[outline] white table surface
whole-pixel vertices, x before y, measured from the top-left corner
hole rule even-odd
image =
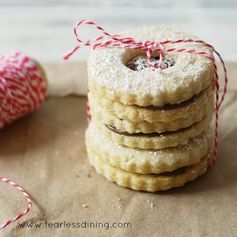
[[[187,1],[181,0],[177,1],[167,0],[138,0],[134,1],[122,0],[118,1],[110,0],[39,0],[0,0],[0,52],[2,54],[14,50],[21,50],[41,61],[46,62],[61,62],[63,54],[72,48],[75,44],[72,32],[73,25],[80,19],[85,18],[94,20],[107,29],[112,33],[116,33],[124,30],[128,28],[138,27],[142,25],[162,25],[180,29],[196,35],[214,45],[222,54],[225,59],[229,61],[237,61],[237,35],[236,31],[237,23],[237,0],[193,0]],[[80,54],[71,60],[85,60],[88,54],[88,50],[83,49]],[[84,28],[83,33],[84,38],[91,37],[92,32]]]

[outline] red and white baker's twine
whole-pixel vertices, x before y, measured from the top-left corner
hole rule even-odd
[[[40,106],[43,102],[45,98],[47,89],[46,84],[45,76],[44,74],[35,61],[20,52],[14,52],[4,56],[0,56],[0,127],[7,125],[17,119],[31,112]]]
[[[227,82],[228,84],[227,72],[225,64],[220,54],[216,51],[214,47],[202,40],[185,39],[175,40],[167,40],[158,42],[148,41],[138,41],[131,37],[125,37],[121,35],[116,34],[112,35],[103,29],[104,28],[96,24],[95,22],[87,20],[80,20],[74,28],[74,32],[78,45],[69,53],[64,57],[66,60],[72,56],[79,49],[84,46],[93,46],[93,49],[104,47],[114,47],[134,49],[142,49],[146,52],[148,64],[148,66],[154,70],[158,69],[162,70],[159,65],[162,65],[162,61],[166,52],[176,52],[181,53],[196,54],[201,55],[208,58],[212,63],[214,67],[215,85],[215,123],[214,146],[213,153],[210,159],[210,166],[214,164],[216,160],[218,143],[218,129],[219,111],[226,94],[227,90]],[[102,34],[95,38],[84,41],[79,38],[78,29],[84,24],[95,27],[96,29],[102,33]],[[207,47],[213,51],[213,55],[205,51],[199,51],[194,49],[179,48],[175,46],[181,43],[192,43],[201,44]],[[224,73],[224,87],[223,92],[221,96],[219,95],[220,91],[220,81],[217,69],[215,55],[218,57],[222,65]],[[158,51],[160,57],[158,67],[152,62],[151,57],[153,51]],[[163,47],[168,44],[169,45],[174,45],[174,47],[168,48]],[[87,107],[87,112],[90,118],[90,114]]]
[[[7,125],[11,123],[15,120],[31,112],[40,106],[43,102],[45,100],[47,89],[46,81],[44,73],[36,62],[22,53],[20,52],[14,52],[8,55],[0,56],[0,128]],[[28,203],[28,207],[13,218],[12,218],[0,227],[0,230],[11,224],[18,220],[29,212],[32,206],[32,202],[29,195],[27,193],[23,188],[14,182],[4,177],[0,176],[0,180],[20,191],[26,199]]]
[[[26,191],[20,186],[14,182],[8,179],[1,176],[0,177],[0,181],[2,181],[9,185],[13,186],[13,187],[21,192],[24,196],[28,203],[28,207],[23,211],[18,214],[14,217],[7,221],[2,225],[0,226],[0,230],[4,229],[6,227],[11,224],[15,222],[25,215],[29,212],[32,206],[32,201],[30,197]]]

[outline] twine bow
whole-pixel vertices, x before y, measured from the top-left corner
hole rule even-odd
[[[219,52],[211,45],[202,40],[186,39],[171,40],[159,41],[138,41],[134,38],[130,37],[125,37],[121,35],[108,33],[104,28],[96,24],[95,22],[83,19],[76,24],[74,28],[74,34],[78,43],[78,45],[70,52],[64,56],[64,59],[67,60],[78,50],[82,47],[88,47],[92,45],[93,49],[107,47],[113,47],[135,49],[143,49],[146,53],[148,65],[152,70],[157,70],[157,74],[161,69],[162,63],[164,56],[167,52],[173,52],[193,54],[201,55],[209,59],[213,65],[214,69],[215,89],[215,125],[214,144],[213,153],[209,161],[209,165],[213,165],[216,160],[218,143],[219,111],[224,99],[227,92],[227,86],[228,82],[227,71],[224,61],[221,56]],[[78,30],[83,24],[95,27],[102,34],[95,38],[84,41],[79,37]],[[219,60],[220,60],[224,74],[224,86],[222,95],[220,97],[220,81],[217,69],[215,54]],[[185,44],[193,43],[202,45],[210,49],[214,53],[210,53],[203,50],[199,50],[182,47],[181,48],[177,47],[180,44]],[[152,60],[152,52],[158,52],[159,56],[159,61],[156,65]],[[166,45],[167,47],[163,47]]]

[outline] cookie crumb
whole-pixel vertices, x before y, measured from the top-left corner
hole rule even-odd
[[[150,203],[150,207],[152,208],[156,206],[152,203]]]
[[[112,206],[111,204],[112,208],[117,209],[121,209],[122,207],[122,205],[118,204],[112,204]]]
[[[156,206],[149,200],[147,200],[147,203],[150,204],[151,209],[152,208]]]
[[[83,209],[84,208],[88,208],[89,207],[88,204],[82,204]]]

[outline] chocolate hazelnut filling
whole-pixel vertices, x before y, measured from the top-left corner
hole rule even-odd
[[[131,59],[126,65],[129,68],[134,71],[140,71],[144,70],[148,68],[148,62],[145,56],[141,55],[140,55],[136,57]],[[161,69],[165,69],[174,66],[175,63],[173,59],[171,58],[165,58],[162,60],[162,64],[160,66],[159,63],[160,57],[158,56],[153,56],[151,59],[151,61],[154,65],[154,67],[159,67],[159,65]]]
[[[178,131],[168,131],[161,133],[156,132],[150,133],[130,133],[123,131],[119,130],[113,126],[106,124],[105,123],[106,128],[107,128],[113,132],[117,134],[126,136],[135,137],[146,137],[150,138],[152,137],[163,136],[171,134],[176,132]],[[188,127],[184,128],[179,129],[179,131],[185,131],[183,130],[190,128]],[[193,126],[192,124],[190,127]]]
[[[192,166],[187,166],[185,167],[179,168],[173,171],[169,172],[164,172],[159,175],[169,176],[178,175],[185,173],[188,168]]]
[[[141,106],[135,105],[140,108],[144,108],[150,110],[170,110],[179,108],[184,107],[193,103],[197,100],[197,95],[194,96],[190,99],[182,102],[178,104],[168,104],[161,106],[152,106],[154,105],[148,106]]]

